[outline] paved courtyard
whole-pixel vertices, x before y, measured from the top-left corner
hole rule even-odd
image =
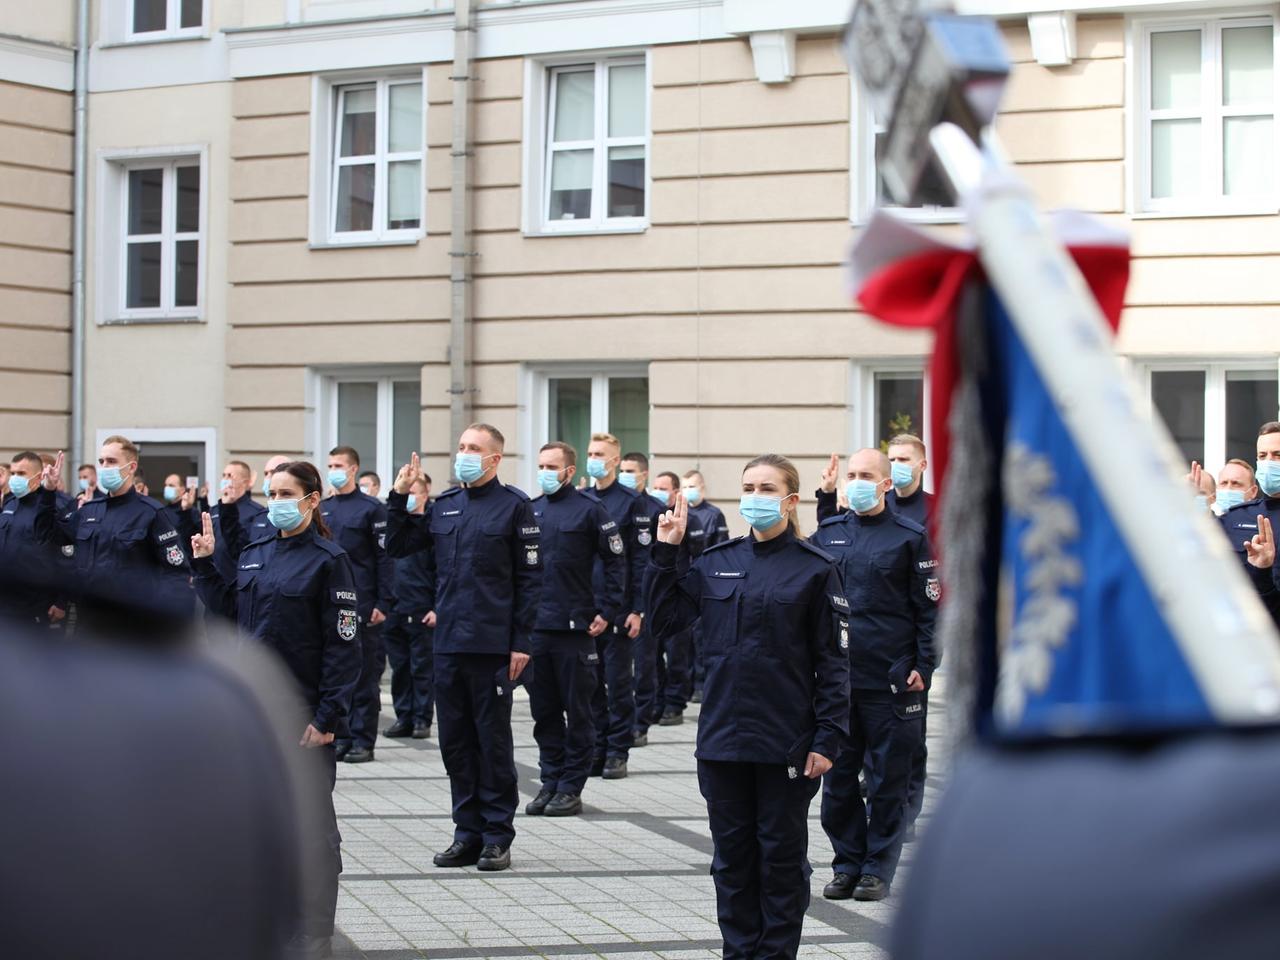
[[[335,798],[345,865],[337,916],[336,957],[380,960],[515,957],[710,960],[720,955],[713,886],[708,872],[712,848],[705,807],[698,791],[693,755],[697,706],[680,726],[652,728],[649,745],[633,751],[627,780],[591,780],[584,794],[585,814],[575,818],[517,817],[512,869],[498,874],[434,867],[431,856],[452,842],[448,783],[436,741],[378,740],[376,762],[365,765],[340,764]],[[894,897],[885,903],[828,902],[820,893],[830,876],[831,849],[818,821],[818,799],[811,806],[812,903],[806,922],[801,958],[883,958]],[[514,730],[522,806],[538,792],[537,754],[527,700],[521,687],[515,707]],[[941,759],[942,703],[934,691],[931,770],[923,826],[936,793]],[[909,871],[913,845],[905,847],[899,885]],[[392,718],[384,687],[384,728]]]

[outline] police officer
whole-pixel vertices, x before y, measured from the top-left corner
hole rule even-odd
[[[596,754],[591,773],[609,779],[625,779],[636,723],[634,644],[643,626],[645,575],[653,530],[653,515],[638,493],[617,480],[622,451],[618,439],[609,433],[595,433],[588,448],[587,473],[595,482],[595,492],[617,525],[628,563],[627,591],[623,610],[596,640],[597,651],[600,655],[599,682],[593,699],[597,730]],[[604,570],[602,564],[596,563],[595,590],[603,591]]]
[[[885,500],[892,484],[890,462],[880,450],[863,449],[849,457],[846,492],[851,512],[822,521],[812,540],[840,561],[850,612],[851,704],[848,741],[839,761],[825,779],[821,821],[835,851],[834,877],[823,892],[828,899],[881,900],[888,894],[901,850],[912,766],[922,733],[923,699],[937,661],[934,640],[936,605],[940,592],[935,563],[923,527],[889,509]],[[858,787],[858,776],[865,763],[870,820]]]
[[[658,662],[660,655],[660,646],[656,638],[642,624],[641,631],[634,643],[636,716],[632,747],[647,746],[647,732],[650,725],[659,718],[651,716],[658,701]],[[649,512],[648,527],[651,539],[659,518],[667,508],[667,501],[653,496],[648,490],[649,466],[648,456],[640,452],[624,453],[618,468],[618,483],[637,492],[641,502],[641,512]],[[647,570],[641,575],[647,578]]]
[[[686,472],[682,480],[682,493],[689,506],[688,531],[686,535],[690,560],[696,559],[704,550],[728,539],[728,526],[722,512],[706,499],[705,480],[700,471],[694,469]],[[680,698],[669,698],[659,725],[677,725],[683,722],[683,713],[688,701],[701,702],[705,663],[701,654],[700,627],[696,622],[692,625],[688,641],[691,668],[688,681]]]
[[[362,625],[362,674],[354,696],[349,740],[339,738],[337,752],[339,758],[350,764],[373,761],[381,707],[380,684],[386,661],[381,628],[387,612],[392,609],[394,568],[384,549],[387,521],[386,508],[381,502],[359,490],[357,484],[360,463],[358,451],[348,446],[338,446],[329,452],[327,481],[336,493],[321,504],[321,512],[336,541],[350,556],[360,601],[359,612]]]
[[[1280,592],[1276,588],[1270,564],[1262,565],[1264,529],[1260,518],[1266,517],[1270,529],[1280,524],[1280,421],[1262,424],[1256,443],[1256,484],[1261,495],[1259,499],[1245,502],[1226,511],[1220,518],[1220,522],[1260,598],[1280,628]]]
[[[375,471],[368,470],[360,473],[358,478],[358,482],[361,492],[368,496],[379,497],[381,492],[381,483],[380,478]]]
[[[615,620],[625,601],[628,571],[624,544],[616,522],[593,492],[575,490],[572,482],[576,469],[576,450],[565,442],[544,444],[538,456],[538,480],[542,495],[532,502],[533,512],[541,532],[543,575],[533,637],[534,677],[529,689],[534,736],[539,748],[541,790],[525,809],[528,815],[571,816],[582,810],[581,792],[587,780],[597,736],[592,707],[599,657],[595,642]],[[597,562],[603,570],[603,590],[595,590]]]
[[[57,510],[56,498],[42,497],[38,506],[46,515],[41,524],[53,515],[52,538],[59,546],[73,546],[80,622],[90,621],[133,593],[147,593],[150,606],[178,616],[189,615],[193,605],[186,548],[158,502],[136,492],[132,481],[138,460],[138,448],[129,439],[118,435],[105,438],[99,453],[99,483],[108,495],[82,502],[78,510]],[[53,468],[44,472],[43,487],[54,493],[65,459],[60,452]]]
[[[928,530],[932,516],[934,497],[923,489],[923,478],[928,466],[925,445],[916,435],[903,433],[889,439],[887,453],[891,466],[893,486],[887,498],[890,508]],[[837,487],[839,481],[840,457],[833,452],[829,463],[823,472],[820,487],[816,493],[818,501],[817,513],[819,522],[846,511],[838,504]]]
[[[291,458],[287,456],[278,454],[273,456],[265,463],[263,472],[264,478],[262,489],[263,494],[269,501],[270,497],[270,484],[271,478],[275,470],[287,463],[292,462]]]
[[[75,501],[43,486],[44,475],[56,468],[44,466],[41,456],[31,451],[16,453],[6,470],[9,480],[9,495],[0,506],[0,564],[6,572],[9,589],[0,594],[0,620],[16,624],[55,626],[64,621],[70,601],[64,585],[69,582],[70,556],[54,544],[53,529],[55,514],[39,510],[42,499],[50,501],[59,516],[75,511]]]
[[[532,626],[537,603],[541,565],[538,526],[525,493],[496,480],[505,442],[499,429],[479,422],[467,428],[460,437],[453,467],[462,485],[441,493],[422,516],[410,516],[405,509],[408,493],[422,472],[416,452],[400,471],[389,499],[388,550],[394,558],[432,550],[437,574],[434,676],[441,753],[450,781],[455,832],[453,844],[433,858],[438,867],[478,866],[483,871],[509,868],[518,790],[511,725],[511,693],[530,660]]]
[[[77,468],[78,480],[78,496],[87,494],[91,498],[99,493],[96,465],[90,464],[82,464]]]
[[[435,616],[435,571],[431,552],[420,552],[394,560],[394,600],[391,613],[383,629],[383,640],[391,670],[391,691],[396,720],[382,734],[390,738],[409,737],[423,739],[430,738],[434,707],[432,650]],[[406,504],[406,513],[422,517],[430,502],[430,477],[424,474],[413,483]]]
[[[1258,498],[1258,489],[1253,466],[1241,459],[1232,459],[1227,462],[1219,472],[1216,483],[1216,505],[1220,516],[1233,507]]]
[[[652,628],[664,636],[701,616],[707,668],[705,694],[698,727],[696,752],[700,789],[707,803],[714,848],[712,865],[725,958],[796,957],[809,898],[807,814],[821,777],[837,756],[849,716],[848,659],[840,644],[848,632],[847,605],[834,559],[797,536],[798,474],[787,459],[767,454],[748,463],[743,471],[740,510],[753,533],[707,549],[683,576],[678,571],[679,546],[687,529],[688,509],[682,495],[662,518],[653,555]]]
[[[195,499],[193,492],[189,492],[183,479],[177,474],[171,474],[165,477],[162,498],[166,515],[177,531],[184,544],[199,531],[195,521],[191,514]]]
[[[242,631],[276,651],[296,679],[310,713],[299,746],[315,751],[327,773],[328,801],[323,832],[301,839],[323,847],[326,870],[312,897],[304,904],[300,933],[287,945],[286,956],[300,960],[328,956],[335,915],[341,861],[340,838],[331,796],[336,777],[335,739],[346,734],[353,693],[361,668],[358,596],[350,559],[332,539],[320,511],[322,484],[315,466],[302,460],[281,466],[272,476],[268,515],[272,530],[239,552],[235,579],[226,579],[213,559],[217,539],[211,513],[202,514],[202,532],[191,540],[197,588],[207,608],[237,621]]]

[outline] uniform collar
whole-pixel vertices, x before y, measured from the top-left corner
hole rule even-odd
[[[296,535],[289,537],[281,536],[278,531],[276,535],[276,545],[277,549],[286,549],[295,547],[299,545],[313,542],[317,536],[314,517],[311,522],[304,531]]]
[[[758,556],[772,554],[782,549],[796,539],[793,530],[789,524],[787,529],[781,534],[767,541],[758,540],[753,534],[749,535],[754,555]]]
[[[108,507],[134,501],[140,496],[130,483],[129,489],[124,493],[118,496],[109,496],[105,497]]]
[[[899,495],[895,488],[894,493],[895,501],[900,504],[907,505],[911,505],[923,497],[924,493],[923,482],[914,493],[908,496]]]
[[[889,520],[893,514],[893,508],[886,503],[884,508],[878,514],[870,515],[862,515],[858,514],[854,511],[850,510],[849,515],[853,521],[861,525],[867,525],[872,526],[881,524]]]
[[[469,497],[484,496],[501,485],[498,481],[496,475],[485,483],[478,485],[468,485],[466,488]]]
[[[348,499],[353,498],[358,494],[362,493],[358,485],[349,493],[335,493],[334,498],[337,499]]]
[[[565,483],[558,489],[554,493],[546,495],[548,500],[552,502],[558,502],[568,497],[571,492],[576,492],[571,483]]]

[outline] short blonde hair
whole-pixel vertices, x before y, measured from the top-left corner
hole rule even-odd
[[[119,445],[130,460],[137,460],[139,457],[139,449],[132,441],[125,437],[120,435],[114,435],[106,438],[103,442],[102,447],[113,444]]]
[[[591,439],[592,442],[605,442],[617,448],[621,452],[621,445],[619,439],[610,433],[602,432],[592,434]]]
[[[901,433],[889,438],[887,446],[904,445],[909,445],[916,448],[921,458],[924,459],[927,455],[925,444],[918,436],[907,433]]]

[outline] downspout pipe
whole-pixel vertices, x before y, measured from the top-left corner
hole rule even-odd
[[[70,437],[71,461],[69,465],[72,472],[85,455],[84,431],[86,287],[85,280],[87,216],[88,142],[87,134],[88,62],[90,47],[90,0],[77,0],[74,82],[73,197],[72,275]]]
[[[451,295],[449,363],[450,367],[450,446],[472,421],[473,392],[471,362],[472,312],[472,208],[471,175],[472,151],[471,134],[472,60],[474,41],[471,0],[455,0],[454,53],[452,68],[451,217],[450,271]]]

